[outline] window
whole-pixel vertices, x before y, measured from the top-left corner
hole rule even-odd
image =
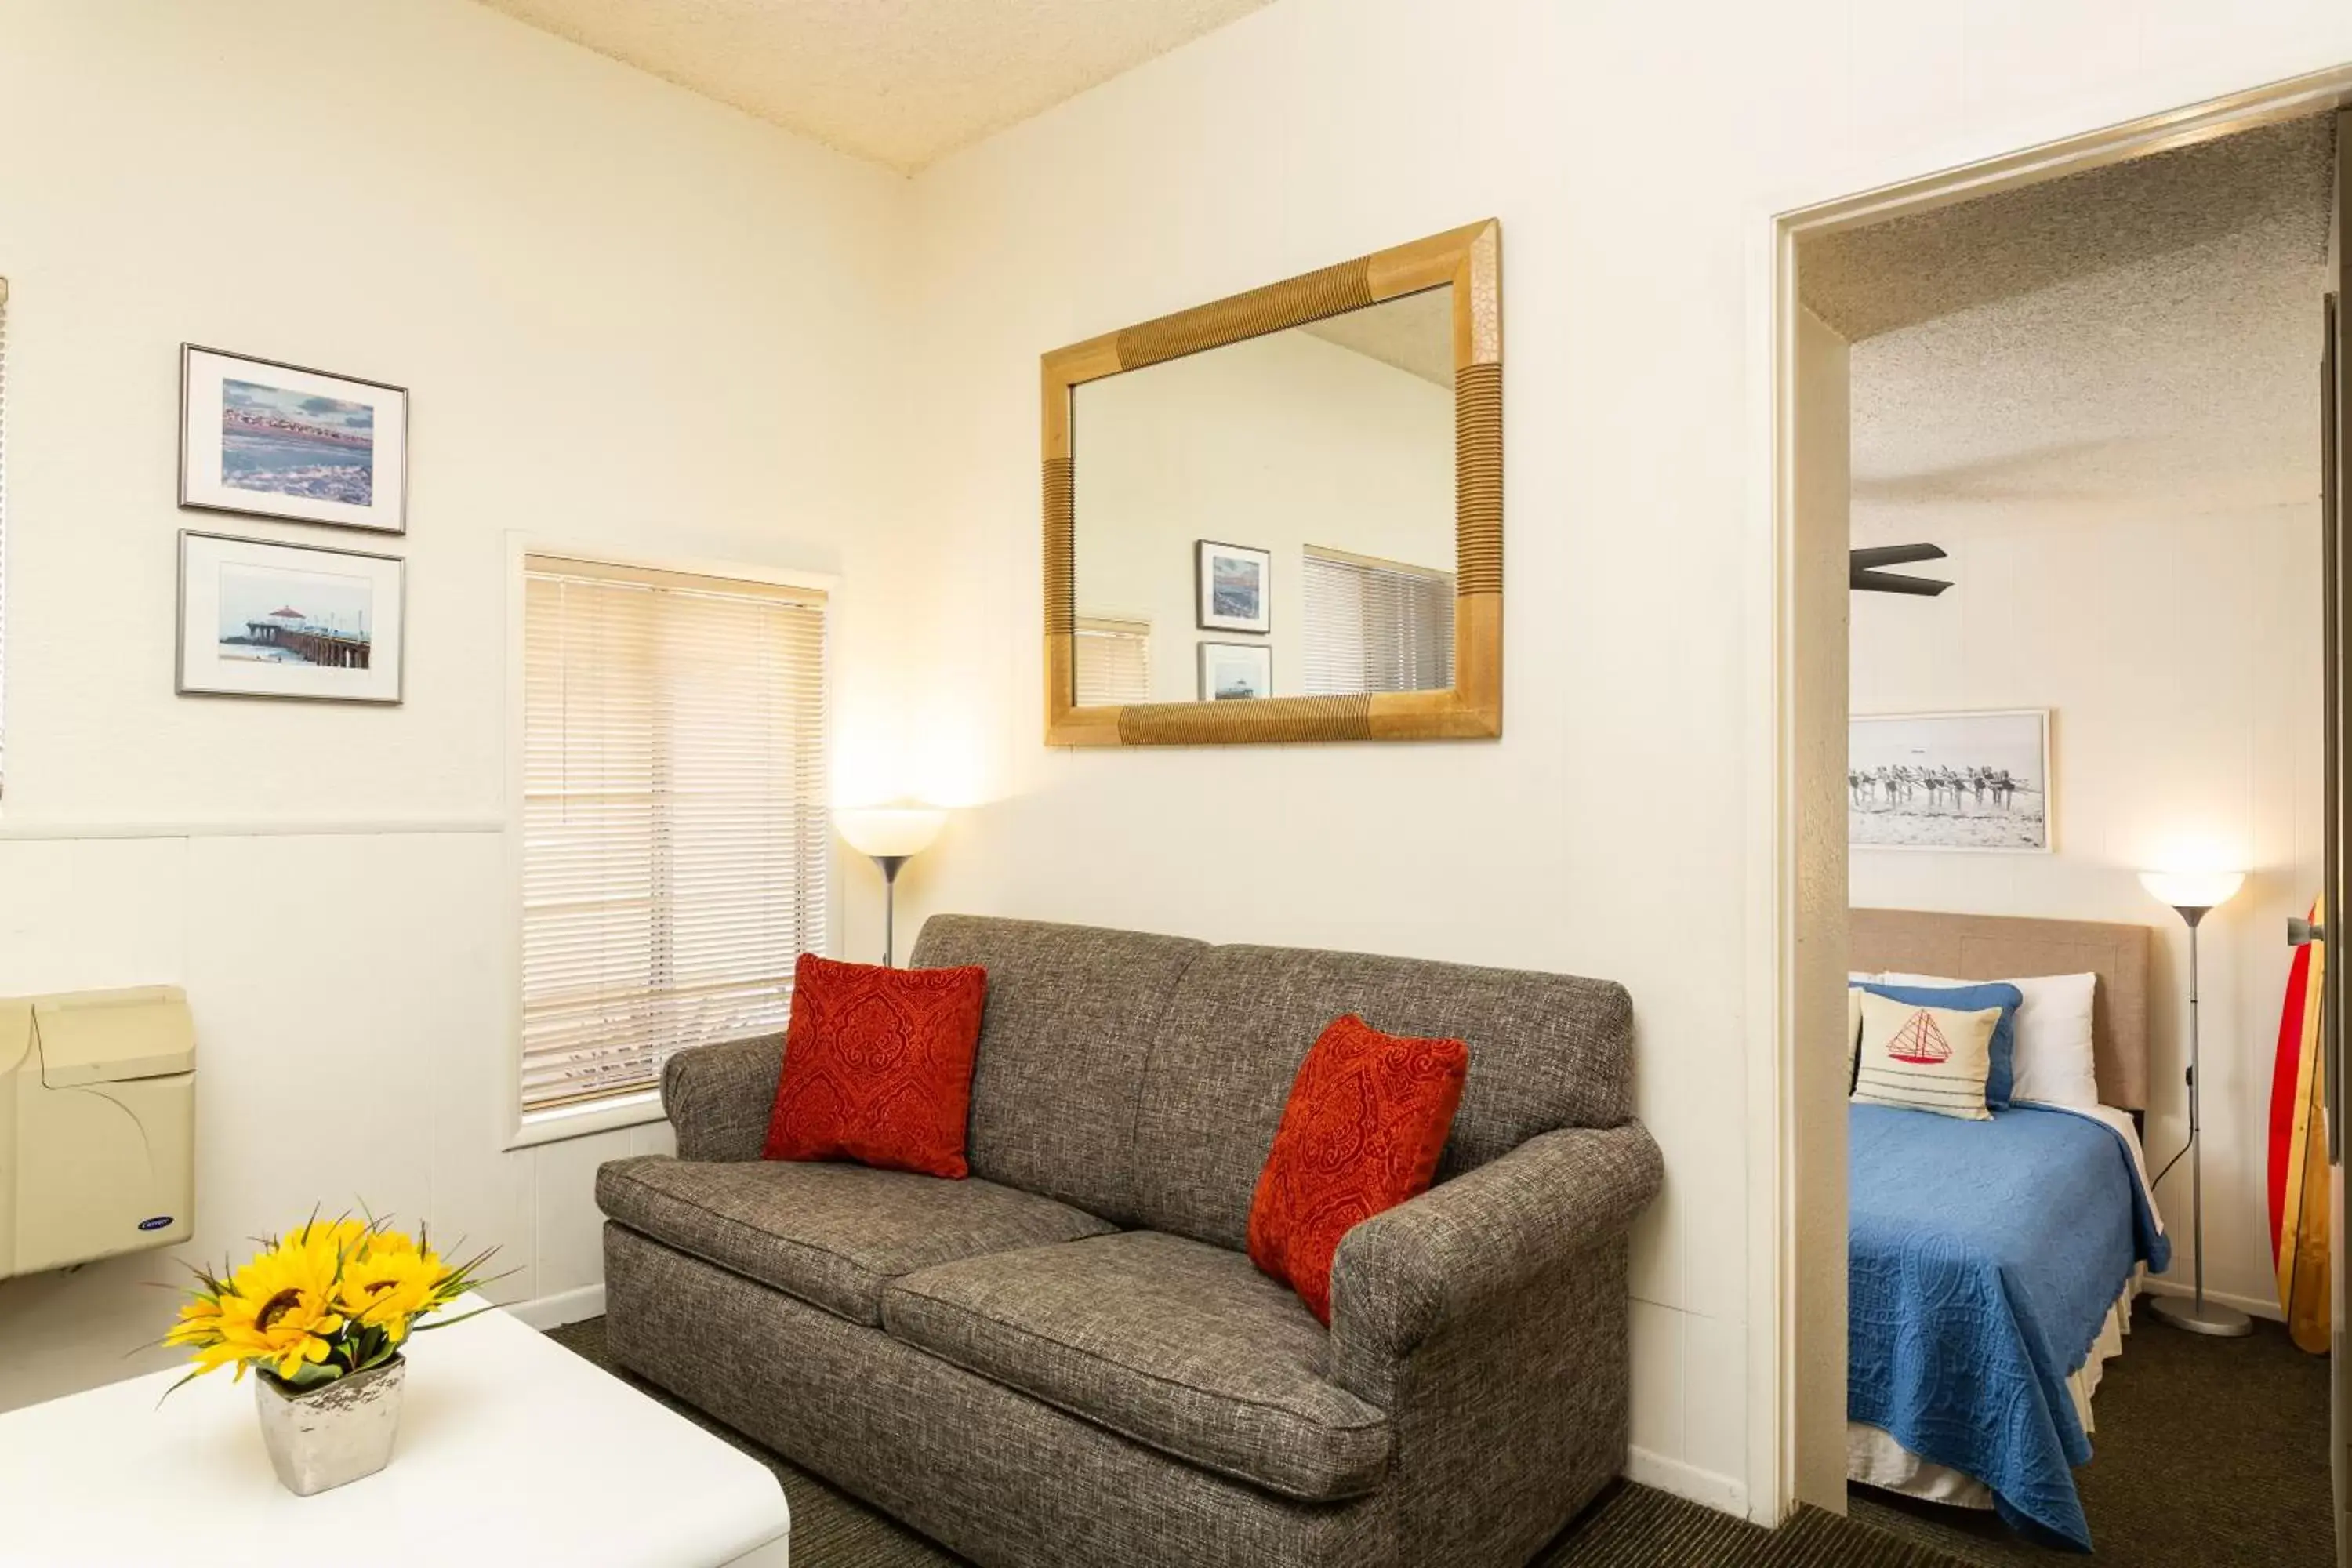
[[[1454,577],[1449,573],[1308,546],[1304,551],[1304,690],[1309,695],[1448,689],[1453,686]]]
[[[822,945],[826,929],[825,595],[814,590],[531,555],[525,560],[520,1106],[524,1119],[646,1094],[670,1055],[688,1047],[772,1032],[785,1026],[796,956]]]
[[[1076,704],[1080,706],[1116,705],[1150,701],[1150,621],[1081,616],[1075,622],[1074,664]]]

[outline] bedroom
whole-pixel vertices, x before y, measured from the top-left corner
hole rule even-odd
[[[2065,1543],[2124,1562],[2326,1560],[2328,1363],[2290,1342],[2273,1254],[2273,1069],[2294,952],[2284,934],[2319,889],[2324,843],[2319,356],[2336,134],[2332,117],[2312,115],[1807,241],[1800,250],[1799,296],[1846,374],[1853,564],[1916,580],[1850,594],[1850,970],[1895,994],[1861,1003],[1851,1133],[1848,1479],[1854,1512],[1978,1562],[2027,1561]],[[1898,1108],[1915,1050],[1895,1040],[1927,1009],[1992,1015],[1983,1070],[2015,1079],[2018,1106],[1984,1123]],[[2013,1331],[1974,1339],[1922,1301],[1959,1278],[1922,1264],[1913,1239],[1994,1242]],[[1981,1388],[2034,1385],[2033,1439],[1933,1430],[1954,1411],[1932,1369],[1939,1348]],[[2142,872],[2246,873],[2195,933]],[[2252,1313],[2251,1335],[2186,1334],[2133,1296],[2195,1291],[2217,1318]],[[1903,980],[2035,981],[2008,996],[1917,994]],[[2200,1149],[2189,1160],[2190,1002],[2198,990]]]

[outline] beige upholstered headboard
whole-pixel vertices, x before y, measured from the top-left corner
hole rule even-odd
[[[2098,975],[2094,1023],[2096,1075],[2103,1101],[2128,1110],[2146,1110],[2148,1086],[2148,975],[2151,932],[2147,926],[1854,908],[1850,912],[1850,966],[1855,971],[1911,973],[1976,981],[2091,972]]]

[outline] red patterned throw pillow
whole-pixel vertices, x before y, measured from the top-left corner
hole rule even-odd
[[[1247,1229],[1247,1254],[1263,1271],[1291,1285],[1319,1321],[1330,1322],[1330,1273],[1338,1245],[1349,1228],[1425,1191],[1431,1184],[1457,1108],[1466,1072],[1468,1048],[1462,1039],[1391,1037],[1350,1014],[1331,1023],[1310,1050],[1295,1078],[1285,1112],[1255,1193]]]
[[[986,992],[986,970],[979,966],[905,970],[837,962],[805,953],[798,960],[782,1073],[763,1153],[768,1160],[850,1160],[868,1165],[961,1179],[968,1174],[965,1148],[971,1077]]]

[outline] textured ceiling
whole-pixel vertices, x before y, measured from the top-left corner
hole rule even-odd
[[[1264,0],[481,0],[499,11],[845,152],[908,171],[1044,110],[1267,3]]]
[[[2067,282],[2111,268],[2148,260],[2260,227],[2284,227],[2302,234],[2324,252],[2332,150],[2331,117],[2323,115],[2225,138],[1809,241],[1801,250],[1800,291],[1806,306],[1852,341]]]
[[[1853,527],[1861,543],[1921,537],[1976,509],[2044,518],[2260,506],[2315,499],[2318,479],[2317,354],[2325,273],[2330,135],[2324,121],[2273,128],[1834,237],[1801,253],[1801,292],[1811,308],[1856,340],[1852,352]]]

